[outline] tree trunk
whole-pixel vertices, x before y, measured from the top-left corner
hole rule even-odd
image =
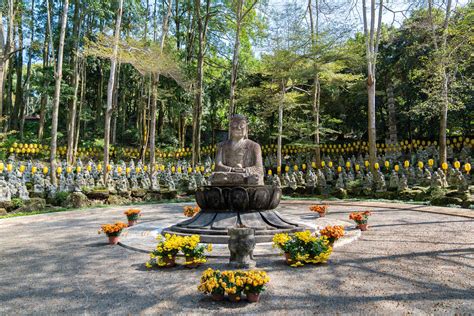
[[[98,72],[99,79],[99,83],[97,87],[96,108],[96,113],[95,111],[96,119],[96,124],[95,128],[96,134],[99,130],[99,128],[101,124],[100,118],[100,114],[102,111],[103,88],[104,82],[104,77],[102,65],[102,61],[100,59],[96,62],[98,63],[98,68],[99,74]]]
[[[2,130],[3,126],[3,119],[4,121],[3,114],[3,93],[4,83],[5,67],[5,63],[3,59],[3,57],[1,61],[0,59],[0,131]],[[1,32],[3,33],[3,25],[0,23]],[[0,12],[0,22],[2,18],[1,13]],[[0,56],[3,56],[3,52],[0,52]],[[1,38],[2,42],[3,43],[3,41]],[[4,45],[0,44],[2,46]]]
[[[31,43],[28,50],[28,58],[26,76],[24,85],[24,89],[26,98],[26,105],[23,109],[21,114],[20,131],[20,136],[22,140],[24,136],[24,130],[25,118],[28,113],[30,106],[30,89],[32,57],[33,51]],[[34,25],[34,16],[35,0],[31,0],[30,26],[29,24],[30,30],[30,43],[34,41],[35,30]]]
[[[203,95],[203,77],[204,55],[207,27],[209,19],[210,0],[206,0],[206,14],[204,20],[201,14],[201,0],[195,0],[195,12],[198,29],[199,42],[198,45],[197,70],[195,93],[195,97],[193,111],[193,138],[192,165],[194,169],[199,162],[200,164],[201,154],[200,146],[201,144],[201,125],[203,101],[202,99]]]
[[[442,73],[442,99],[440,113],[440,120],[439,151],[440,163],[447,162],[447,146],[446,142],[447,130],[447,121],[449,100],[448,97],[448,79],[446,71],[446,67],[443,66]]]
[[[320,83],[318,74],[317,73],[314,79],[313,96],[313,114],[315,126],[315,154],[316,164],[318,168],[321,166],[320,140]]]
[[[2,117],[9,114],[9,107],[11,104],[11,85],[10,56],[11,51],[14,47],[14,39],[13,35],[15,15],[14,6],[14,0],[8,0],[8,31],[7,38],[3,52],[2,58],[3,68],[3,73],[1,79],[2,82],[0,86],[1,92],[0,97],[1,101],[0,110],[0,126],[4,125],[3,126],[3,130],[5,133],[8,129],[8,121]],[[4,84],[5,74],[7,77],[7,82],[9,85],[7,91],[7,101],[4,105],[4,90],[5,82]],[[2,37],[3,35],[3,23],[2,25]],[[1,44],[3,46],[3,39]]]
[[[13,92],[12,93],[13,85],[13,74],[15,71],[15,65],[13,61],[12,60],[10,68],[8,66],[7,81],[6,104],[5,113],[6,116],[11,116],[11,114],[13,110],[13,100],[12,96]],[[10,123],[9,121],[4,124],[5,131],[7,131]]]
[[[113,100],[112,121],[111,126],[112,124],[111,131],[111,142],[114,146],[115,145],[116,141],[116,128],[117,124],[118,108],[119,104],[118,103],[119,97],[120,79],[121,65],[119,62],[118,67],[116,73],[115,85],[114,89]]]
[[[50,9],[49,0],[46,0],[47,12],[47,31],[45,35],[44,41],[43,60],[43,76],[46,76],[46,68],[49,67],[49,60],[50,48],[51,50],[54,67],[55,72],[56,66],[54,63],[54,47],[52,43],[51,18],[51,13]],[[46,113],[46,107],[48,103],[48,93],[47,91],[48,85],[46,80],[44,80],[43,85],[43,92],[41,96],[40,122],[39,124],[38,137],[40,143],[44,136],[44,129]]]
[[[74,72],[72,78],[73,93],[73,97],[71,102],[69,106],[69,122],[67,132],[68,137],[67,140],[67,153],[66,158],[68,164],[72,164],[74,160],[74,137],[76,129],[76,121],[77,103],[79,88],[80,79],[79,70],[79,59],[78,55],[80,26],[80,11],[79,0],[75,0],[74,4],[73,31],[72,35],[73,39],[73,48],[72,53],[73,55],[72,60]]]
[[[394,88],[393,83],[394,82],[390,81],[387,88],[387,99],[389,119],[389,142],[390,144],[394,144],[398,142],[397,132],[396,115],[396,109],[394,97]]]
[[[113,53],[111,59],[110,73],[107,91],[107,104],[105,114],[104,137],[104,167],[106,168],[104,174],[104,182],[106,182],[108,174],[107,169],[109,162],[109,154],[110,132],[110,128],[112,111],[112,107],[114,87],[115,74],[117,61],[118,49],[118,44],[120,37],[120,28],[122,16],[123,6],[123,0],[119,0],[119,6],[117,14],[114,35],[114,40]]]
[[[375,163],[377,158],[376,145],[375,101],[376,83],[375,79],[376,73],[376,59],[380,37],[382,18],[383,0],[379,0],[379,8],[377,30],[375,25],[376,19],[376,7],[375,0],[371,0],[370,13],[371,16],[370,21],[370,29],[368,25],[366,0],[362,0],[363,10],[364,31],[366,46],[367,70],[368,114],[368,137],[369,157],[370,167],[372,171],[375,171]]]
[[[373,169],[376,161],[376,134],[375,111],[375,79],[372,73],[369,71],[367,82],[368,100],[368,132],[369,154],[369,161],[371,165]],[[371,66],[369,63],[369,69]]]
[[[23,98],[22,73],[23,75],[23,53],[22,49],[23,45],[23,38],[22,15],[20,10],[17,29],[18,41],[18,51],[16,59],[16,80],[15,99],[13,113],[11,117],[11,127],[15,130],[19,130],[21,117],[23,110],[24,105]]]
[[[319,2],[320,1],[316,0],[316,4],[315,21],[313,17],[312,0],[308,0],[308,9],[310,17],[311,40],[312,46],[313,62],[314,80],[312,92],[313,116],[315,126],[314,126],[315,156],[317,166],[320,167],[321,163],[320,144],[320,84],[317,63],[316,54],[317,42],[317,38],[319,30]]]
[[[9,124],[5,123],[4,125],[4,120],[3,116],[5,111],[4,110],[4,84],[5,74],[8,73],[10,54],[12,47],[13,38],[12,40],[13,29],[14,13],[13,4],[13,0],[9,0],[8,3],[8,31],[6,41],[5,40],[3,20],[3,10],[0,10],[0,130],[1,130]]]
[[[283,120],[283,106],[285,95],[285,84],[282,79],[282,82],[280,83],[281,99],[278,108],[278,129],[277,150],[277,167],[282,167],[282,142]]]
[[[59,43],[58,55],[57,59],[57,63],[55,75],[56,82],[55,83],[55,89],[52,113],[51,138],[50,153],[51,173],[51,180],[55,185],[57,181],[56,176],[56,161],[57,139],[58,115],[61,88],[63,59],[64,42],[67,24],[67,14],[68,10],[69,0],[64,0],[60,34]]]
[[[447,0],[444,23],[443,23],[441,39],[439,39],[436,33],[435,27],[432,15],[433,0],[428,0],[429,12],[432,34],[435,50],[439,54],[436,57],[441,77],[441,91],[440,116],[439,149],[440,164],[447,162],[447,146],[446,142],[447,126],[447,118],[449,102],[449,83],[447,71],[446,59],[447,49],[446,51],[449,22],[451,11],[452,0]],[[441,42],[438,45],[438,39]]]
[[[233,54],[231,75],[230,86],[229,111],[229,125],[232,116],[234,115],[236,111],[234,101],[235,103],[235,92],[237,81],[238,61],[239,57],[240,43],[240,39],[241,21],[243,5],[244,0],[237,0],[236,23],[236,31],[234,45]]]
[[[183,110],[180,114],[179,119],[179,147],[184,148],[185,146],[186,128],[186,116],[184,111]]]
[[[156,126],[156,122],[157,100],[157,94],[159,75],[153,73],[152,78],[152,89],[151,96],[152,96],[150,112],[150,165],[149,167],[152,172],[154,171],[155,159],[155,144]]]
[[[82,60],[81,65],[81,79],[80,77],[81,86],[80,99],[77,118],[77,123],[75,131],[74,152],[74,156],[77,156],[78,147],[80,131],[81,114],[85,98],[86,75],[86,67],[85,62],[86,61]]]
[[[149,124],[147,112],[151,107],[150,105],[151,103],[151,87],[149,86],[146,92],[147,98],[146,96],[146,101],[142,102],[141,117],[140,115],[141,134],[142,138],[141,139],[141,144],[142,144],[140,152],[140,159],[142,163],[144,163],[147,147],[148,149],[149,131]],[[144,77],[144,82],[146,82],[145,78]],[[143,96],[146,93],[142,93]]]
[[[152,99],[150,113],[150,167],[149,165],[150,170],[154,170],[155,160],[155,156],[156,140],[155,141],[156,134],[156,122],[157,100],[158,85],[160,78],[160,74],[155,72],[152,76],[152,94],[151,92]],[[167,12],[163,20],[161,41],[160,42],[160,53],[163,53],[164,46],[169,27],[168,28],[168,23],[171,15],[172,5],[172,0],[169,0],[168,5]],[[160,115],[161,121],[159,121],[159,134],[161,134],[163,127],[163,120],[162,122],[163,114],[163,105],[161,102],[160,111]],[[154,35],[156,32],[156,23],[154,29]],[[156,40],[156,34],[155,36],[154,40]]]

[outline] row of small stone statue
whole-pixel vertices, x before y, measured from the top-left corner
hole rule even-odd
[[[109,178],[104,182],[103,172],[93,161],[89,161],[85,167],[79,159],[74,170],[67,166],[66,162],[61,162],[57,185],[52,183],[49,176],[40,171],[42,166],[39,162],[16,163],[12,158],[6,162],[14,168],[0,172],[0,201],[8,201],[14,196],[27,201],[31,194],[42,196],[46,195],[53,197],[58,192],[79,192],[96,188],[106,189],[111,193],[121,193],[142,189],[157,192],[163,190],[187,192],[193,193],[197,188],[209,184],[208,177],[211,172],[211,161],[206,161],[204,172],[171,172],[171,166],[151,173],[139,162],[135,165],[133,159],[128,165],[122,161],[117,164],[110,163]],[[428,167],[420,168],[411,166],[407,168],[401,168],[399,172],[393,171],[385,174],[378,170],[373,174],[363,168],[356,171],[354,167],[359,161],[354,158],[349,168],[342,168],[340,173],[335,166],[329,167],[327,163],[323,169],[312,169],[310,163],[307,172],[295,171],[266,177],[266,183],[290,188],[295,190],[299,187],[318,188],[331,191],[331,189],[339,190],[348,188],[352,182],[357,180],[366,192],[402,191],[411,186],[420,186],[441,187],[454,186],[460,191],[466,191],[472,180],[471,175],[465,175],[450,165],[446,172]],[[182,170],[187,170],[187,161],[180,161],[178,167]],[[29,191],[26,183],[32,183]]]
[[[420,161],[427,161],[432,158],[435,166],[439,164],[439,151],[435,146],[431,145],[423,149],[414,149],[410,152],[404,153],[400,151],[386,153],[377,157],[377,160],[382,162],[387,161],[403,161],[407,160],[413,163]],[[363,166],[365,161],[370,160],[367,152],[364,157],[360,153],[356,158],[353,154],[350,159],[344,160],[341,154],[333,156],[329,154],[323,154],[321,157],[322,161],[328,162],[331,161],[340,166],[345,166],[348,160],[353,165],[359,164],[359,165]],[[296,165],[300,166],[307,161],[315,161],[314,152],[308,152],[306,153],[301,153],[289,156],[283,157],[286,165],[292,166]],[[459,152],[455,152],[452,148],[448,146],[447,151],[447,156],[449,160],[459,159],[461,161],[468,161],[472,159],[472,148],[468,145],[464,145]],[[277,164],[277,158],[276,153],[265,155],[264,162],[265,167],[269,168]]]
[[[327,189],[328,187],[332,187],[336,189],[346,189],[354,181],[358,180],[366,192],[384,192],[388,190],[395,191],[401,191],[405,190],[410,186],[423,186],[435,188],[455,187],[460,191],[466,191],[470,182],[472,182],[472,177],[468,174],[464,175],[461,171],[449,166],[445,173],[439,168],[435,170],[429,167],[420,168],[416,167],[403,168],[397,172],[393,169],[391,173],[383,173],[378,169],[374,173],[361,169],[357,171],[350,168],[346,171],[345,167],[339,173],[335,167],[330,168],[326,165],[324,168],[315,170],[311,168],[305,174],[301,171],[291,171],[282,175],[271,175],[266,177],[266,184],[273,184],[284,187],[289,187],[295,190],[299,187]]]
[[[146,169],[139,161],[136,166],[132,159],[128,165],[123,162],[116,164],[110,163],[109,175],[105,181],[103,175],[104,171],[92,161],[88,162],[85,169],[79,159],[74,169],[70,167],[64,162],[60,162],[57,174],[57,185],[51,182],[49,171],[43,174],[42,165],[38,162],[34,163],[30,161],[25,164],[15,163],[14,159],[9,159],[7,165],[14,166],[0,172],[0,201],[9,201],[13,198],[19,198],[23,200],[28,200],[30,195],[54,197],[57,192],[79,192],[96,188],[107,189],[111,194],[129,192],[135,190],[149,190],[159,193],[162,189],[170,191],[178,190],[187,192],[194,191],[199,187],[207,184],[207,178],[199,172],[185,173],[171,172],[171,167],[164,170],[157,170],[151,174]],[[32,184],[29,192],[27,183]],[[184,163],[180,168],[187,168]]]

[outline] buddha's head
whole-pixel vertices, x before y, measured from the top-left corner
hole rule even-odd
[[[243,139],[247,139],[248,137],[248,129],[247,120],[245,116],[238,114],[236,114],[232,116],[230,123],[230,139],[236,141]]]

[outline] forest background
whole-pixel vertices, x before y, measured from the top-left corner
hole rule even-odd
[[[14,143],[42,144],[52,162],[63,147],[67,160],[73,163],[80,148],[101,148],[106,158],[114,146],[134,147],[136,156],[145,159],[148,154],[162,150],[190,147],[192,161],[197,164],[202,156],[201,149],[225,139],[230,114],[239,113],[248,116],[251,138],[262,144],[304,144],[314,147],[319,160],[319,144],[367,141],[372,161],[376,151],[375,143],[396,143],[401,140],[421,139],[439,142],[441,162],[446,160],[446,136],[473,136],[474,106],[472,89],[474,4],[454,1],[358,1],[174,0],[121,0],[113,1],[79,0],[3,0],[1,6],[0,45],[0,104],[1,128],[4,134],[2,149],[5,156]],[[151,164],[156,162],[153,154],[149,156]]]

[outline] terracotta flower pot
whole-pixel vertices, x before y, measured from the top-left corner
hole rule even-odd
[[[137,225],[138,220],[128,220],[128,226],[130,227],[135,225],[136,223]]]
[[[357,227],[359,229],[362,231],[367,231],[368,229],[368,224],[366,223],[364,224],[358,224]]]
[[[119,236],[108,236],[109,242],[110,243],[108,244],[115,245],[119,242]]]
[[[228,296],[230,301],[233,302],[239,302],[241,300],[241,296],[239,292],[238,294],[229,294]]]
[[[291,257],[290,253],[285,252],[284,254],[285,256],[286,263],[289,265],[293,264],[293,261]]]
[[[246,296],[247,294],[247,299],[248,301],[253,303],[258,302],[259,302],[260,294],[261,293],[247,293]]]
[[[201,264],[198,262],[193,262],[194,260],[194,258],[190,257],[186,257],[186,263],[185,267],[190,269],[198,267]]]
[[[174,267],[176,264],[176,256],[173,256],[170,258],[166,256],[162,258],[162,260],[165,264],[165,265],[161,267],[167,268],[170,267]]]
[[[214,301],[223,301],[225,297],[224,294],[216,293],[211,293],[211,299]]]
[[[318,213],[319,215],[319,217],[325,217],[326,213],[325,212],[323,213]]]

